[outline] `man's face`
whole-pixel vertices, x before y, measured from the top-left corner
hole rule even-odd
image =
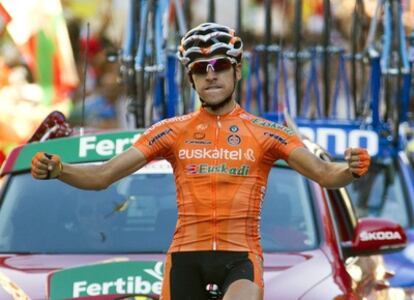
[[[201,98],[208,104],[213,105],[219,103],[229,96],[233,92],[235,83],[233,70],[234,66],[227,57],[220,55],[221,56],[216,56],[206,59],[199,59],[192,63],[189,67],[194,83],[195,88]],[[241,64],[237,64],[235,67],[237,80],[241,79]]]

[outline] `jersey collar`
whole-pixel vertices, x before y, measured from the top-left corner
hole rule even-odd
[[[209,113],[207,110],[202,107],[200,107],[200,114],[207,117],[217,119],[215,118],[220,117],[220,119],[231,117],[239,115],[243,112],[243,110],[238,103],[236,103],[233,109],[229,112],[225,114],[221,115],[217,115]]]

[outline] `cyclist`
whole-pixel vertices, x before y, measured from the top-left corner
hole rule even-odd
[[[55,178],[79,188],[100,190],[135,171],[153,159],[163,157],[173,165],[177,191],[178,219],[173,241],[167,254],[161,300],[207,299],[205,288],[208,283],[218,284],[224,294],[223,299],[263,299],[262,249],[260,245],[259,224],[261,206],[266,188],[268,172],[276,159],[284,159],[294,169],[327,188],[341,187],[366,173],[370,163],[370,158],[365,149],[355,148],[345,150],[346,163],[334,163],[322,161],[307,150],[294,132],[288,128],[255,116],[243,110],[233,98],[237,81],[241,78],[242,40],[228,27],[213,23],[204,23],[189,31],[183,38],[177,55],[188,71],[188,76],[202,103],[202,107],[196,112],[164,120],[147,129],[132,147],[102,165],[78,166],[62,163],[58,155],[49,156],[44,153],[37,153],[32,160],[32,174],[36,179]]]

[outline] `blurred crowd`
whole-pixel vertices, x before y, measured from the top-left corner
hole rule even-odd
[[[119,18],[118,13],[124,14],[126,1],[97,1],[23,0],[19,2],[5,0],[0,3],[0,137],[0,165],[6,155],[14,146],[27,142],[44,118],[52,111],[58,110],[64,113],[74,126],[78,125],[91,126],[102,128],[114,128],[119,127],[116,110],[116,102],[121,94],[121,88],[117,81],[119,65],[106,63],[106,52],[110,49],[118,49],[122,38],[119,33],[116,41],[111,35],[110,30],[122,31],[123,22],[115,27],[114,18]],[[85,102],[85,120],[82,120],[82,102]],[[27,4],[27,10],[22,8]],[[113,7],[119,7],[115,12]]]
[[[107,63],[107,53],[119,50],[122,44],[127,18],[128,0],[3,0],[0,5],[0,163],[13,146],[26,142],[46,115],[54,110],[62,111],[70,120],[72,124],[105,128],[121,128],[126,126],[125,117],[125,104],[123,87],[119,80],[119,62]],[[242,24],[247,49],[263,37],[265,13],[263,8],[264,0],[242,0]],[[304,34],[308,43],[319,43],[323,29],[323,0],[303,0],[303,14]],[[332,43],[346,44],[350,37],[350,20],[355,1],[347,0],[331,0],[334,20]],[[294,1],[273,0],[272,13],[272,30],[275,39],[282,37],[286,40],[292,39],[292,25],[294,17]],[[232,27],[236,27],[236,0],[216,1],[216,21]],[[192,0],[191,5],[191,26],[207,20],[208,0]],[[19,35],[19,29],[31,28],[26,35]],[[365,0],[366,5],[372,5],[377,1]],[[63,20],[64,27],[53,26]],[[405,16],[408,22],[412,22],[409,16]]]

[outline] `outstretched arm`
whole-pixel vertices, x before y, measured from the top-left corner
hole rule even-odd
[[[294,169],[303,175],[317,182],[321,185],[327,188],[337,188],[345,186],[351,182],[357,177],[363,176],[368,170],[370,163],[370,157],[365,149],[359,148],[350,148],[345,151],[345,163],[330,162],[324,161],[314,155],[305,148],[298,148],[289,155],[288,164]]]
[[[32,163],[32,176],[37,179],[47,179],[48,173],[51,174],[50,178],[56,178],[68,184],[81,189],[96,190],[105,189],[114,182],[124,177],[137,170],[146,164],[146,159],[142,152],[134,147],[131,148],[108,161],[102,164],[77,165],[67,164],[62,164],[58,155],[48,156],[41,152],[37,153],[33,158]]]

